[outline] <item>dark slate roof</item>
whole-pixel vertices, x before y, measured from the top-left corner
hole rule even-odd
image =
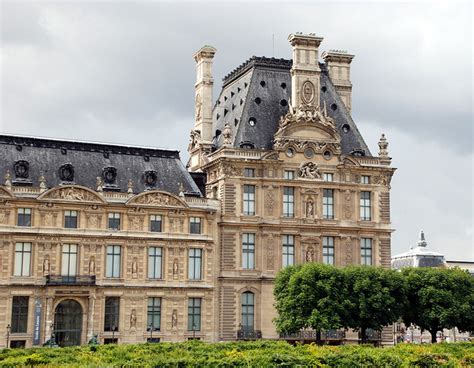
[[[65,164],[71,164],[74,168],[74,184],[80,185],[96,190],[97,177],[102,177],[103,169],[109,167],[113,167],[117,170],[116,181],[116,189],[126,193],[129,179],[133,181],[133,191],[137,193],[145,190],[144,175],[145,171],[156,171],[157,177],[156,185],[149,189],[159,189],[178,195],[182,183],[185,194],[201,196],[200,191],[180,160],[178,151],[97,143],[81,142],[9,135],[0,135],[0,178],[1,184],[8,169],[15,183],[15,175],[14,166],[16,161],[25,160],[29,165],[29,176],[27,180],[34,186],[39,186],[39,176],[44,175],[48,189],[62,183],[59,174],[60,167]]]
[[[222,136],[220,135],[226,123],[230,124],[234,133],[234,147],[240,147],[244,144],[248,144],[257,149],[271,149],[273,145],[273,137],[278,128],[278,124],[280,117],[288,112],[288,105],[291,95],[291,78],[290,71],[292,64],[291,60],[260,57],[254,56],[227,75],[223,80],[223,87],[213,110],[214,140],[213,142],[218,149],[222,144]],[[321,106],[326,103],[328,115],[336,121],[336,126],[341,136],[341,148],[343,154],[348,155],[358,150],[363,150],[366,156],[372,156],[357,127],[343,103],[329,77],[325,64],[321,63],[321,88],[326,87],[325,92],[321,91]],[[254,121],[254,126],[249,124],[250,119]],[[346,125],[349,129],[342,129]],[[331,106],[336,106],[335,110]]]

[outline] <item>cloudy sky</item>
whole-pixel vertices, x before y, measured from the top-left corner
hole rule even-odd
[[[467,2],[445,2],[392,3],[384,2],[238,3],[130,1],[126,2],[90,1],[27,2],[1,0],[0,5],[0,132],[154,146],[181,150],[185,162],[188,133],[193,124],[195,66],[192,54],[203,45],[210,44],[217,48],[214,71],[216,96],[224,75],[253,55],[290,58],[292,53],[286,37],[293,32],[313,32],[325,38],[320,49],[343,49],[357,55],[352,64],[353,100],[353,117],[372,151],[378,153],[377,140],[383,131],[390,141],[390,153],[397,171],[392,182],[393,255],[406,250],[417,240],[419,229],[424,229],[431,248],[447,255],[448,259],[474,259],[473,230],[473,138],[472,81],[473,7]]]

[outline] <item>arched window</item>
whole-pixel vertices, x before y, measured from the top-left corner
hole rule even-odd
[[[254,331],[254,310],[255,298],[253,292],[244,292],[241,298],[242,304],[242,308],[241,325],[243,331]]]

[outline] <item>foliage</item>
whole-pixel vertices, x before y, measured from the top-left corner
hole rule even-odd
[[[452,328],[456,326],[462,331],[469,331],[474,329],[474,278],[466,272],[459,269],[408,268],[401,271],[405,279],[408,306],[403,312],[402,318],[407,325],[414,324],[431,333],[432,337],[432,342],[436,342],[436,333],[446,328]]]
[[[364,345],[327,346],[305,345],[294,346],[284,342],[263,341],[219,343],[211,344],[195,341],[180,343],[169,343],[126,345],[104,345],[94,346],[95,351],[88,346],[64,348],[5,349],[0,352],[0,367],[34,366],[39,367],[119,367],[279,367],[382,367],[472,367],[474,353],[474,343],[466,343],[419,345],[401,344],[394,347],[380,348]]]

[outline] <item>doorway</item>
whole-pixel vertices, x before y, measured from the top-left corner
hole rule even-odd
[[[62,347],[81,345],[82,321],[82,307],[76,300],[67,299],[58,304],[55,310],[54,328],[54,332],[57,344]]]

